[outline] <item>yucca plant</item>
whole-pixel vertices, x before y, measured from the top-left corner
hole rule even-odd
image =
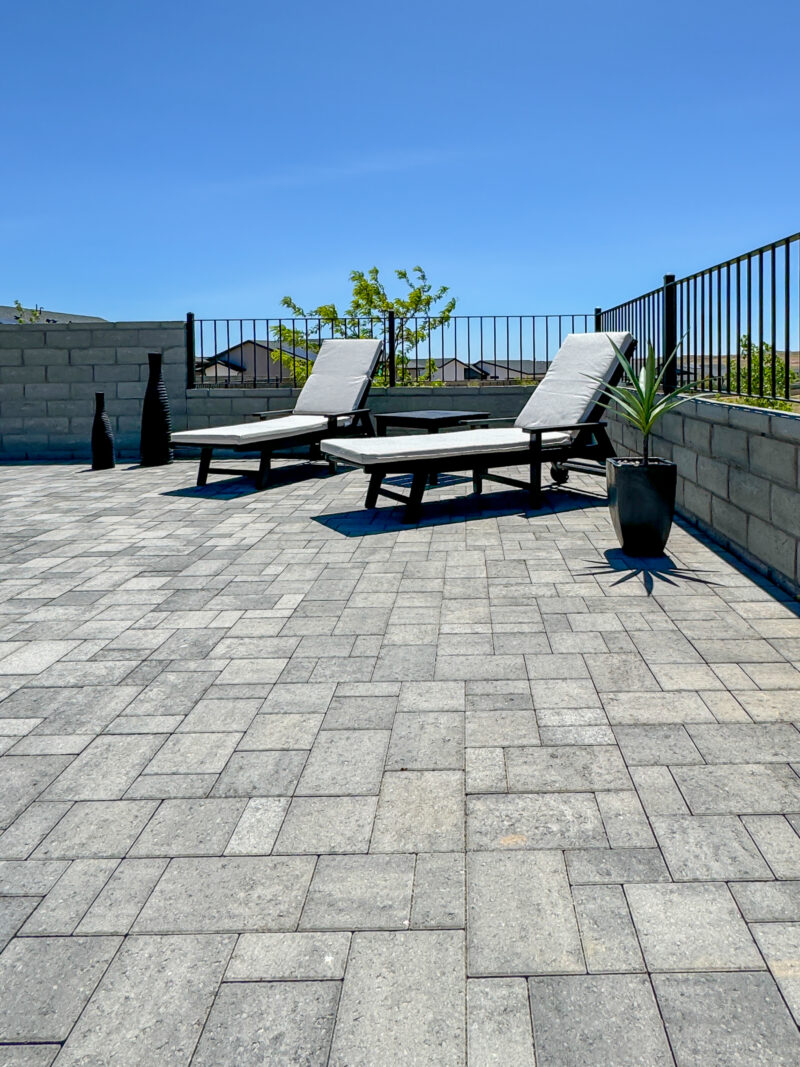
[[[641,432],[643,465],[647,466],[649,462],[649,437],[655,424],[663,415],[677,407],[689,398],[683,395],[700,383],[691,382],[666,395],[658,395],[667,368],[676,357],[681,341],[658,372],[653,344],[648,342],[648,352],[643,366],[638,375],[630,362],[615,343],[609,338],[627,379],[627,385],[612,386],[599,378],[593,379],[603,386],[601,395],[608,399],[599,401],[602,407],[609,408],[616,403],[620,416]]]

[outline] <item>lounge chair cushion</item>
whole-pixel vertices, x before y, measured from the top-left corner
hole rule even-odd
[[[593,379],[597,377],[609,382],[617,363],[617,357],[608,337],[625,353],[632,340],[631,333],[606,333],[571,334],[567,336],[542,381],[537,387],[515,421],[516,427],[533,427],[571,425],[586,420],[600,396],[601,388]]]
[[[359,466],[379,465],[384,461],[387,465],[399,462],[456,457],[462,455],[471,457],[484,453],[529,450],[531,436],[517,427],[464,430],[435,435],[425,434],[403,435],[386,438],[336,438],[323,440],[320,447],[328,455]],[[544,433],[543,448],[566,444],[570,435],[563,433]],[[520,462],[524,462],[524,456],[520,456]]]
[[[336,339],[324,341],[314,361],[313,370],[302,389],[294,409],[297,414],[333,414],[359,408],[370,381],[382,348],[381,340],[363,339]]]
[[[251,444],[255,447],[262,442],[326,430],[328,425],[327,419],[317,416],[292,414],[271,420],[249,422],[240,424],[183,431],[172,434],[172,442],[180,445],[230,447]]]

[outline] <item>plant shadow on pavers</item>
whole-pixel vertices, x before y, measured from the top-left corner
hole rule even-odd
[[[651,558],[641,558],[628,556],[620,549],[611,549],[604,552],[605,562],[586,560],[589,569],[579,573],[579,577],[610,577],[619,573],[619,578],[611,582],[612,587],[640,577],[648,596],[652,594],[657,582],[670,586],[678,586],[682,581],[702,585],[718,585],[713,579],[701,577],[696,566],[689,568],[681,567],[667,554]]]
[[[415,527],[438,526],[464,522],[470,519],[488,519],[516,515],[526,518],[541,517],[605,506],[605,499],[590,493],[562,486],[557,492],[543,491],[542,506],[534,510],[524,504],[524,495],[519,491],[488,493],[482,495],[441,499],[426,497],[422,514]],[[346,537],[359,537],[390,532],[407,532],[411,527],[402,521],[402,507],[389,505],[374,509],[320,514],[312,517],[315,521]],[[445,484],[445,476],[439,476],[441,488],[467,479],[451,478]],[[391,480],[393,485],[405,485],[408,479],[399,478]]]

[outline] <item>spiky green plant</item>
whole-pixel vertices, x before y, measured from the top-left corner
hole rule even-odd
[[[601,395],[608,399],[598,401],[606,409],[616,404],[620,416],[642,433],[642,458],[644,466],[649,464],[649,437],[656,423],[663,415],[684,403],[688,398],[685,394],[701,383],[695,382],[689,383],[666,395],[660,395],[659,391],[667,368],[676,357],[681,341],[658,372],[653,344],[649,342],[647,356],[638,375],[632,365],[613,340],[609,337],[628,382],[617,386],[610,385],[600,378],[593,379],[603,386]]]

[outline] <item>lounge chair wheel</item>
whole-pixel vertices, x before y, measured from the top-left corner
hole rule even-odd
[[[552,464],[550,470],[551,478],[556,485],[563,485],[568,481],[569,475],[569,471],[556,464]]]

